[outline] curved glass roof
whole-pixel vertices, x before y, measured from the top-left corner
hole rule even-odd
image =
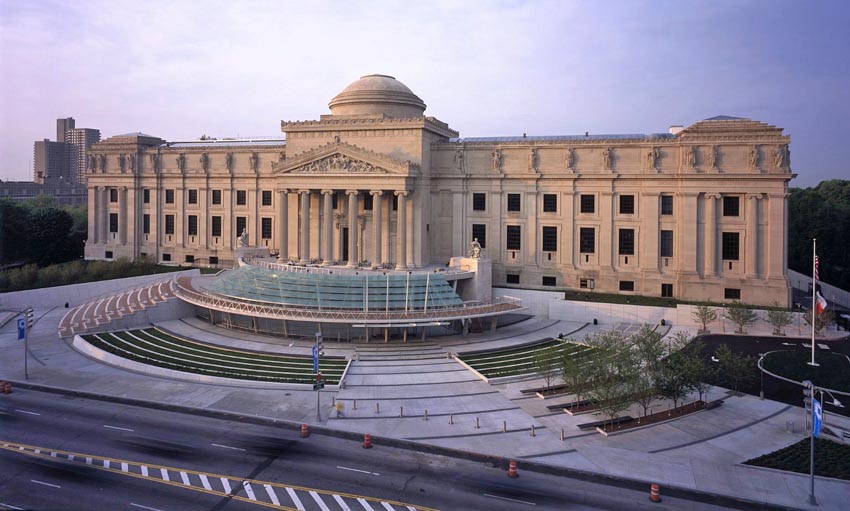
[[[273,270],[251,265],[247,265],[224,273],[208,286],[209,291],[229,297],[320,308],[364,310],[368,299],[368,311],[388,310],[423,310],[432,308],[464,305],[462,300],[442,275],[435,273],[389,274],[372,273],[359,275],[307,274]]]

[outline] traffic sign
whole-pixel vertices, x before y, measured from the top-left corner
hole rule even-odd
[[[312,349],[313,365],[313,372],[319,373],[318,372],[319,363],[318,360],[318,347],[317,345],[313,345]]]
[[[322,381],[318,381],[320,382],[314,382],[313,385],[313,390],[317,390],[322,389],[325,387],[325,383]]]
[[[817,438],[821,429],[822,419],[822,405],[817,399],[813,399],[813,418],[814,416],[813,425],[813,437]]]
[[[26,320],[24,317],[21,317],[17,319],[18,340],[24,340],[26,336]]]

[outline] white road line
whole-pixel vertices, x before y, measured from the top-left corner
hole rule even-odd
[[[142,465],[141,467],[140,465],[142,475],[145,477],[148,477],[149,475],[147,466]]]
[[[351,510],[347,504],[341,497],[341,496],[334,494],[333,497],[342,510],[343,511],[351,511]]]
[[[134,430],[132,429],[107,425],[103,425],[104,428],[107,428],[117,430],[125,431],[130,432],[134,432]]]
[[[34,452],[36,454],[40,454],[42,452],[41,449],[35,449]]]
[[[161,468],[160,471],[161,471],[162,479],[165,481],[170,481],[169,473],[168,473],[167,469]]]
[[[55,457],[53,458],[57,457],[57,453],[52,451],[51,453],[50,451],[50,457]]]
[[[363,507],[366,511],[374,511],[374,509],[370,506],[368,502],[362,498],[357,498],[357,500]]]
[[[26,414],[40,416],[41,414],[39,413],[28,411],[27,410],[15,409],[15,411]]]
[[[229,494],[233,491],[227,478],[220,478],[221,481],[224,489],[225,493]]]
[[[17,507],[12,505],[0,502],[0,506],[2,506],[2,507],[14,510],[19,510],[23,511],[24,508]]]
[[[134,503],[130,503],[130,506],[139,507],[137,508],[145,509],[151,511],[161,511],[159,509],[142,505]]]
[[[191,486],[187,472],[181,471],[179,473],[181,477],[182,481],[184,485]]]
[[[110,460],[105,460],[107,459],[103,460],[103,467],[106,468],[110,468]]]
[[[224,445],[216,444],[217,443],[213,443],[210,445],[222,448],[236,450],[240,451],[244,451],[247,449],[242,448]]]
[[[305,511],[305,507],[303,505],[301,501],[295,492],[293,488],[286,487],[286,490],[290,498],[293,502],[299,511]]]
[[[524,504],[534,506],[536,506],[536,504],[531,502],[523,501],[509,498],[503,497],[487,494],[483,494],[483,496],[512,502]]]
[[[415,508],[411,506],[407,506],[408,511],[417,511],[416,508]]]
[[[378,473],[368,471],[352,468],[340,466],[337,466],[336,468],[344,470],[352,471],[362,473],[378,476],[381,475]]]
[[[210,484],[206,475],[204,474],[199,474],[199,477],[202,483],[203,487],[207,490],[212,490],[212,488]]]
[[[91,465],[93,461],[91,457],[87,457],[85,458],[85,462],[87,465]]]
[[[321,509],[323,511],[330,511],[330,510],[325,504],[319,495],[314,491],[309,491],[309,493],[317,504]]]
[[[263,485],[272,502],[275,506],[280,506],[280,503],[278,498],[273,488],[269,484],[265,484]]]
[[[381,503],[384,508],[388,511],[395,511],[395,509],[389,503],[385,502],[382,501]]]
[[[75,455],[71,454],[70,453],[67,457],[68,461],[73,461],[75,459]]]
[[[822,349],[829,350],[830,350],[829,346],[824,344],[818,343],[817,346]]]
[[[121,462],[121,471],[124,472],[128,472],[128,464],[124,462]]]
[[[255,501],[257,500],[252,487],[248,481],[243,481],[242,483],[243,487],[245,490],[246,494],[250,500]]]
[[[31,482],[55,488],[61,488],[61,486],[36,480],[31,480]]]

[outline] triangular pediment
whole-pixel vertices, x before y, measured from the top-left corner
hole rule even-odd
[[[402,161],[343,142],[332,142],[300,154],[291,160],[277,163],[273,168],[274,173],[281,174],[358,175],[366,174],[370,175],[381,174],[406,176],[418,174],[418,165],[414,164],[409,161]]]

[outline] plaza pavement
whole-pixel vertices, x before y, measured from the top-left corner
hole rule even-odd
[[[336,429],[411,440],[422,443],[518,459],[531,461],[658,483],[663,487],[675,486],[788,508],[807,509],[845,509],[850,495],[850,482],[817,477],[818,508],[808,506],[808,476],[739,465],[742,461],[786,446],[804,437],[802,409],[750,396],[736,397],[717,387],[710,391],[710,399],[724,398],[723,406],[673,421],[609,437],[577,430],[576,424],[599,419],[588,415],[574,417],[545,409],[557,399],[544,400],[522,394],[519,390],[543,385],[538,378],[504,384],[486,384],[449,357],[450,353],[522,344],[570,332],[575,339],[607,326],[536,318],[468,338],[452,337],[402,343],[339,344],[325,341],[328,355],[355,355],[343,390],[322,393],[322,425]],[[126,371],[102,364],[75,351],[55,334],[65,308],[35,309],[39,320],[30,337],[31,360],[29,382],[45,386],[297,422],[316,423],[316,394],[310,390],[274,390],[183,382]],[[159,323],[162,329],[197,339],[248,349],[309,354],[310,342],[297,340],[281,344],[264,337],[222,329],[195,319]],[[12,324],[0,330],[0,379],[23,381],[23,349]],[[850,431],[850,420],[829,416],[830,423]],[[342,402],[342,414],[333,410],[331,399]],[[787,422],[794,422],[795,433],[787,432]],[[652,406],[662,409],[668,404],[659,401]],[[622,324],[617,326],[624,330],[635,325]],[[634,407],[628,414],[642,413]],[[566,439],[559,440],[562,428]]]

